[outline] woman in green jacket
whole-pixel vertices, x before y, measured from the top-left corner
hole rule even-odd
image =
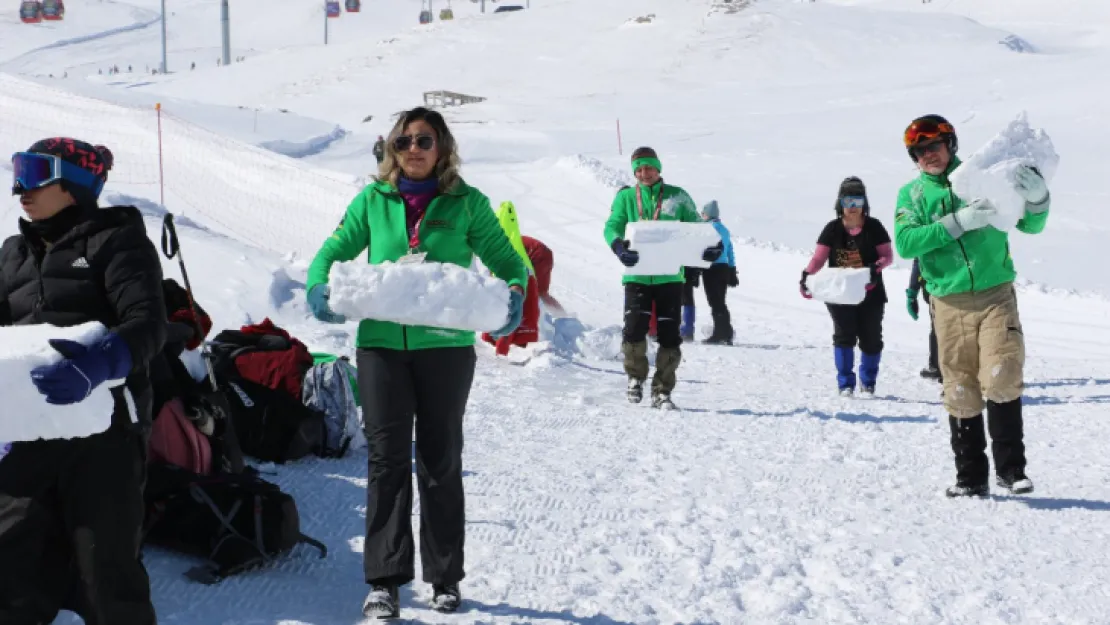
[[[411,476],[412,433],[415,421],[417,478],[421,500],[421,556],[424,581],[433,585],[433,608],[447,613],[457,610],[461,600],[458,584],[463,577],[465,515],[462,475],[463,419],[476,365],[474,332],[407,325],[365,318],[359,324],[356,341],[358,380],[369,452],[367,527],[364,548],[364,576],[371,588],[362,608],[367,617],[396,617],[399,613],[399,587],[414,579],[414,545],[411,526],[412,487]],[[327,280],[333,263],[351,261],[367,249],[369,264],[395,261],[408,254],[425,254],[424,260],[470,267],[475,255],[511,288],[509,322],[492,336],[507,336],[520,323],[527,278],[526,268],[496,219],[488,198],[459,177],[456,143],[440,113],[420,107],[402,114],[387,139],[385,156],[376,180],[354,198],[336,230],[320,249],[308,270],[307,297],[312,314],[326,323],[345,321],[329,309]]]

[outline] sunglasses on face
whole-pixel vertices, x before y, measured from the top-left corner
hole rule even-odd
[[[955,135],[955,128],[950,123],[939,123],[933,120],[926,119],[916,121],[907,128],[904,134],[904,143],[907,148],[915,146],[927,141],[939,138],[943,135]]]
[[[866,200],[861,196],[847,196],[840,199],[840,202],[843,209],[860,209],[864,208]]]
[[[435,145],[436,141],[433,136],[424,134],[418,135],[400,135],[394,139],[393,144],[394,149],[398,152],[403,152],[407,151],[415,144],[418,149],[422,151],[427,151],[432,149]]]
[[[930,143],[912,147],[911,150],[914,157],[919,159],[927,154],[939,152],[945,144],[942,140]]]

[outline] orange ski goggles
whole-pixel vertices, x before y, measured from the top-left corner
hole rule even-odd
[[[939,122],[929,119],[924,119],[913,122],[904,132],[904,143],[907,148],[913,147],[919,145],[923,142],[935,139],[945,135],[955,135],[955,128],[949,123],[943,122]]]

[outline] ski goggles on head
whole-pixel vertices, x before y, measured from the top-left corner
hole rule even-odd
[[[25,191],[41,188],[65,180],[90,189],[98,197],[104,182],[87,170],[74,164],[69,163],[54,155],[24,152],[19,152],[12,155],[13,182],[12,193],[17,195]]]
[[[424,151],[432,150],[436,142],[435,137],[427,134],[421,134],[416,136],[406,135],[401,135],[395,138],[393,142],[394,149],[398,152],[404,152],[409,150],[414,143],[419,150]]]
[[[929,119],[923,119],[914,121],[905,131],[904,136],[904,143],[906,147],[912,147],[920,144],[924,142],[939,138],[943,135],[955,135],[955,128],[950,124],[946,122],[939,122]]]
[[[862,196],[845,196],[840,199],[841,208],[848,209],[852,208],[855,209],[863,209],[867,200]]]

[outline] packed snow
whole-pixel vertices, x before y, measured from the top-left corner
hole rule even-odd
[[[358,261],[333,264],[329,284],[331,292],[329,302],[333,311],[352,319],[370,319],[446,329],[491,332],[500,328],[508,321],[509,301],[509,286],[501,279],[453,264],[424,261],[421,255],[413,255],[416,261],[372,265]]]
[[[991,225],[1000,230],[1011,230],[1024,215],[1026,201],[1014,188],[1015,174],[1021,166],[1034,166],[1051,187],[1060,159],[1047,133],[1041,129],[1034,129],[1029,125],[1027,114],[1023,112],[998,134],[964,160],[949,177],[954,193],[966,201],[981,198],[989,199],[998,212],[991,218]]]
[[[421,623],[639,623],[1095,625],[1105,623],[1110,603],[1104,580],[1110,572],[1110,463],[1102,447],[1110,434],[1110,273],[1091,261],[1105,246],[1109,129],[1098,106],[1110,93],[1103,77],[1110,62],[1110,3],[1081,0],[848,0],[723,2],[707,0],[533,0],[528,11],[480,15],[477,3],[455,2],[456,20],[416,24],[422,1],[362,2],[363,11],[330,21],[331,42],[324,47],[322,6],[297,0],[232,2],[234,54],[248,59],[219,68],[218,2],[189,0],[171,5],[168,75],[97,73],[112,63],[157,66],[160,56],[155,0],[91,3],[73,1],[64,23],[19,25],[13,7],[0,16],[0,73],[0,114],[0,153],[16,152],[42,136],[68,132],[110,145],[118,157],[105,198],[141,206],[155,240],[163,210],[174,211],[196,296],[221,330],[270,318],[314,349],[353,356],[355,324],[318,324],[303,302],[307,263],[374,165],[370,147],[398,110],[423,102],[423,92],[448,88],[487,100],[443,110],[460,144],[464,177],[494,201],[513,200],[525,235],[537,236],[556,252],[552,292],[573,316],[544,321],[544,340],[499,359],[483,343],[466,422],[467,564],[462,611],[444,616],[426,608],[430,590],[419,581],[401,591],[403,618]],[[1042,235],[1011,234],[1026,350],[1025,430],[1034,495],[952,502],[941,493],[954,477],[939,386],[917,376],[926,363],[928,314],[911,321],[896,294],[908,280],[908,261],[883,270],[889,293],[878,394],[867,401],[836,396],[829,315],[797,294],[797,273],[832,212],[838,183],[849,174],[864,178],[875,217],[891,228],[896,191],[916,174],[899,136],[910,119],[940,113],[955,124],[966,156],[995,137],[1022,110],[1050,136],[1063,164],[1050,184],[1054,208]],[[718,198],[734,244],[741,287],[728,292],[736,346],[684,345],[673,414],[626,404],[620,357],[623,270],[600,236],[615,189],[633,181],[628,156],[640,144],[659,151],[667,183],[681,185],[699,203]],[[207,588],[181,575],[197,563],[157,548],[144,552],[160,622],[176,625],[346,625],[360,622],[367,452],[261,468],[297,499],[303,530],[330,547],[324,561],[299,550],[279,564]],[[159,187],[158,121],[152,103],[163,103],[165,200]],[[18,202],[0,204],[0,235],[14,235]],[[698,290],[696,335],[705,336],[709,314]],[[175,262],[164,261],[166,276],[179,277]]]
[[[0,442],[66,439],[90,436],[105,431],[110,425],[115,404],[110,389],[122,381],[110,381],[96,388],[81,403],[66,405],[48,404],[31,381],[31,370],[61,361],[63,357],[48,342],[53,339],[69,340],[88,345],[95,341],[105,333],[106,329],[102,324],[93,322],[66,328],[45,325],[0,327],[0,397],[3,397],[4,409],[0,416]]]
[[[871,275],[870,268],[831,268],[825,267],[819,272],[808,277],[805,283],[813,298],[819,301],[832,304],[853,305],[859,304],[865,299]]]
[[[629,249],[639,252],[639,260],[636,265],[624,269],[625,273],[631,275],[671,275],[681,270],[683,266],[705,268],[711,264],[701,258],[705,250],[721,241],[721,237],[709,223],[696,223],[661,221],[630,222],[626,228],[626,237],[629,242]]]

